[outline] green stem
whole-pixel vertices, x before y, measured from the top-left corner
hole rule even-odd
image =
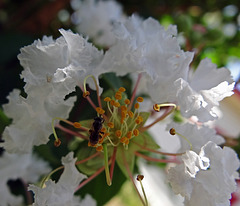
[[[103,144],[104,159],[105,164],[105,168],[106,180],[108,185],[111,186],[112,182],[111,181],[109,170],[108,163],[108,157],[107,144]]]

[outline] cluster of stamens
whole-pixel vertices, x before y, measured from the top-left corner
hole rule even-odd
[[[139,132],[138,127],[143,122],[143,118],[140,114],[139,109],[140,105],[138,104],[144,101],[142,97],[139,97],[135,100],[137,101],[134,105],[134,111],[131,111],[131,101],[127,98],[124,99],[125,95],[123,95],[126,89],[122,87],[120,87],[113,97],[105,97],[103,102],[106,102],[106,112],[102,107],[97,107],[96,110],[99,116],[104,116],[105,118],[102,129],[99,133],[99,139],[98,143],[94,145],[89,142],[88,145],[96,148],[97,151],[101,151],[103,148],[102,144],[105,143],[111,144],[113,146],[117,146],[122,143],[126,150],[131,139],[138,136]]]

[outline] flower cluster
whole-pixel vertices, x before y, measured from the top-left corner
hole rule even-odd
[[[125,176],[130,178],[133,183],[143,205],[148,205],[148,201],[143,188],[144,198],[140,195],[133,178],[133,174],[136,157],[151,161],[178,164],[168,170],[168,179],[174,192],[183,196],[185,205],[229,205],[229,200],[236,187],[235,180],[239,178],[237,171],[240,165],[237,155],[231,148],[218,146],[224,144],[224,139],[205,123],[218,118],[217,110],[219,102],[224,98],[233,94],[234,83],[227,68],[218,68],[208,59],[203,59],[194,73],[191,67],[194,52],[186,52],[181,49],[177,40],[177,26],[171,25],[166,29],[156,20],[152,18],[144,20],[135,15],[127,18],[122,12],[121,8],[115,1],[85,1],[81,2],[80,6],[74,15],[79,21],[78,29],[81,34],[76,34],[69,30],[59,29],[61,36],[55,40],[51,37],[44,36],[42,40],[36,40],[32,44],[21,49],[18,58],[23,68],[21,76],[25,83],[24,92],[28,95],[22,96],[20,90],[15,89],[8,97],[9,103],[3,106],[5,114],[12,119],[12,124],[6,127],[3,133],[3,141],[0,145],[6,150],[0,160],[0,172],[1,176],[0,187],[1,205],[19,205],[23,204],[23,198],[15,196],[11,193],[7,185],[7,180],[21,178],[24,184],[37,182],[42,175],[47,175],[39,186],[31,184],[28,189],[34,192],[33,205],[97,205],[89,194],[82,200],[74,194],[105,169],[107,185],[112,185],[115,161]],[[47,163],[35,156],[35,148],[41,145],[49,144],[49,137],[53,132],[56,149],[61,149],[61,139],[65,136],[57,134],[59,130],[72,136],[67,142],[69,153],[61,159],[63,165],[52,171]],[[167,117],[171,116],[175,112],[180,112],[183,123],[174,122],[172,118],[166,123],[166,127],[172,135],[179,137],[180,145],[177,153],[162,152],[153,138],[161,138],[161,131],[158,137],[151,137],[148,132],[152,127]],[[99,80],[106,79],[110,82],[109,73],[127,79],[131,77],[137,79],[131,91],[125,89],[131,89],[127,84],[114,88],[104,85],[99,86]],[[81,105],[85,105],[86,99],[95,111],[95,116],[80,121],[69,118],[70,112]],[[89,36],[95,44],[106,47],[103,52],[81,35]],[[53,174],[64,169],[57,183],[50,178]],[[136,96],[140,91],[153,106],[152,108],[145,107],[143,96]],[[82,165],[88,161],[95,169],[88,170]],[[76,102],[76,89],[81,91],[83,96]],[[146,123],[151,115],[155,118],[150,124]],[[137,180],[142,184],[143,176],[138,176]],[[154,117],[151,113],[159,112],[160,116]],[[70,145],[76,145],[73,150]],[[93,95],[97,96],[94,101]],[[32,203],[30,198],[28,204]]]

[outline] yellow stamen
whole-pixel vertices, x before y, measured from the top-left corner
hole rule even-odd
[[[96,151],[100,151],[99,152],[103,150],[103,146],[101,145],[97,147],[96,146]]]
[[[129,131],[127,134],[127,138],[130,139],[131,139],[132,135],[132,131]]]
[[[125,92],[127,90],[123,87],[120,87],[119,90],[121,92]]]
[[[135,121],[136,124],[141,124],[143,122],[143,118],[140,116],[138,116]]]
[[[168,106],[174,107],[173,110],[175,110],[177,106],[175,105],[177,104],[169,103],[165,103],[161,104],[155,104],[153,105],[153,109],[158,112],[159,112],[161,107],[170,107]]]
[[[105,113],[105,110],[101,109],[103,108],[97,107],[96,109],[97,113],[101,115]]]
[[[129,111],[127,112],[130,118],[133,118],[134,114],[132,111]]]
[[[145,191],[143,186],[142,181],[144,177],[143,175],[138,175],[136,179],[140,182],[141,188],[144,196],[145,202],[145,204],[143,205],[148,206],[148,202]]]
[[[83,91],[83,97],[85,98],[89,96],[90,94],[90,92],[89,91],[85,91],[84,93]]]
[[[139,102],[143,102],[144,101],[143,97],[138,97],[137,100]]]
[[[107,131],[105,127],[103,127],[100,131],[104,133]]]
[[[129,99],[125,99],[124,102],[127,106],[128,105],[130,104],[130,100]]]
[[[55,147],[59,147],[61,145],[61,141],[62,140],[58,139],[54,141],[54,145]]]
[[[127,107],[124,105],[121,106],[121,111],[127,111]]]
[[[139,109],[140,106],[139,103],[135,103],[134,107],[135,109]]]
[[[128,139],[126,137],[122,137],[120,140],[121,143],[126,143],[124,142]]]
[[[190,150],[192,150],[192,145],[190,141],[184,136],[181,134],[177,132],[176,131],[174,128],[171,128],[169,131],[170,134],[173,135],[177,134],[178,135],[188,142],[189,146],[190,146]]]
[[[126,139],[124,143],[124,144],[128,145],[129,143],[129,139]]]
[[[134,129],[133,132],[134,136],[138,136],[139,134],[139,130],[138,129]]]
[[[115,100],[111,100],[110,103],[112,106],[115,104]]]
[[[116,129],[115,134],[118,138],[120,138],[122,134],[121,130],[117,130]]]
[[[122,95],[121,92],[116,92],[115,97],[117,100],[121,100],[122,99]]]
[[[75,128],[80,128],[81,126],[82,125],[78,122],[74,122],[73,125]]]
[[[113,122],[109,122],[108,124],[107,122],[108,127],[110,128],[114,128],[114,123]]]
[[[114,105],[116,107],[120,107],[120,103],[119,102],[115,102]]]
[[[105,102],[110,102],[111,100],[111,98],[109,97],[107,97],[105,98],[104,99]]]

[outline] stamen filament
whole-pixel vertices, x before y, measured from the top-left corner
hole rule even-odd
[[[192,150],[192,145],[190,141],[184,136],[177,132],[174,132],[188,142],[189,146],[190,146],[190,150]]]
[[[61,166],[57,168],[49,173],[48,175],[43,178],[40,184],[40,187],[43,188],[46,181],[50,179],[51,175],[58,171],[59,170],[63,169],[64,167],[65,166]]]
[[[102,107],[99,93],[99,89],[96,79],[93,75],[89,75],[85,77],[83,85],[84,87],[84,92],[86,93],[87,92],[86,87],[86,80],[90,77],[93,79],[96,89],[98,101],[99,107],[103,108]]]
[[[75,193],[76,192],[85,185],[101,173],[105,168],[105,166],[102,167],[95,172],[94,174],[84,181],[79,184],[79,186],[75,189]],[[108,163],[109,165],[111,163],[111,159]]]
[[[136,155],[145,159],[149,161],[157,162],[166,163],[178,163],[180,162],[176,160],[162,159],[155,158],[144,155],[138,152],[135,152]]]
[[[169,115],[175,110],[175,107],[174,107],[169,111],[168,109],[166,110],[165,111],[162,115],[163,116],[158,117],[155,121],[148,125],[141,128],[139,128],[139,131],[143,132],[147,130],[154,125],[160,121],[161,121]],[[176,106],[175,103],[174,105]]]
[[[141,187],[144,197],[146,205],[147,206],[148,206],[148,203],[145,191],[142,183],[143,175],[139,175],[138,174],[137,179],[140,183]]]
[[[151,152],[163,155],[174,156],[180,156],[184,154],[185,154],[185,152],[183,153],[168,153],[155,150],[148,148],[132,140],[131,141],[131,142],[137,145],[143,149]]]
[[[136,186],[132,175],[128,164],[126,160],[126,158],[124,153],[122,150],[122,156],[124,165],[130,178],[137,193],[143,205],[146,206],[144,201],[141,196]]]
[[[111,186],[112,182],[111,181],[110,172],[109,174],[108,159],[108,155],[107,144],[103,144],[104,159],[105,164],[105,168],[106,180],[108,185]]]
[[[133,91],[129,106],[128,105],[128,110],[131,110],[133,103],[134,100],[136,95],[137,88],[140,82],[142,75],[142,73],[140,73],[139,75],[138,73],[138,78],[134,88]]]
[[[96,152],[96,153],[90,156],[89,157],[82,160],[76,162],[75,165],[81,164],[89,160],[94,158],[95,157],[100,155],[100,152]]]
[[[86,136],[82,134],[68,129],[59,124],[57,125],[56,126],[56,127],[67,133],[72,134],[70,135],[81,137],[81,138],[86,140],[90,139]]]

